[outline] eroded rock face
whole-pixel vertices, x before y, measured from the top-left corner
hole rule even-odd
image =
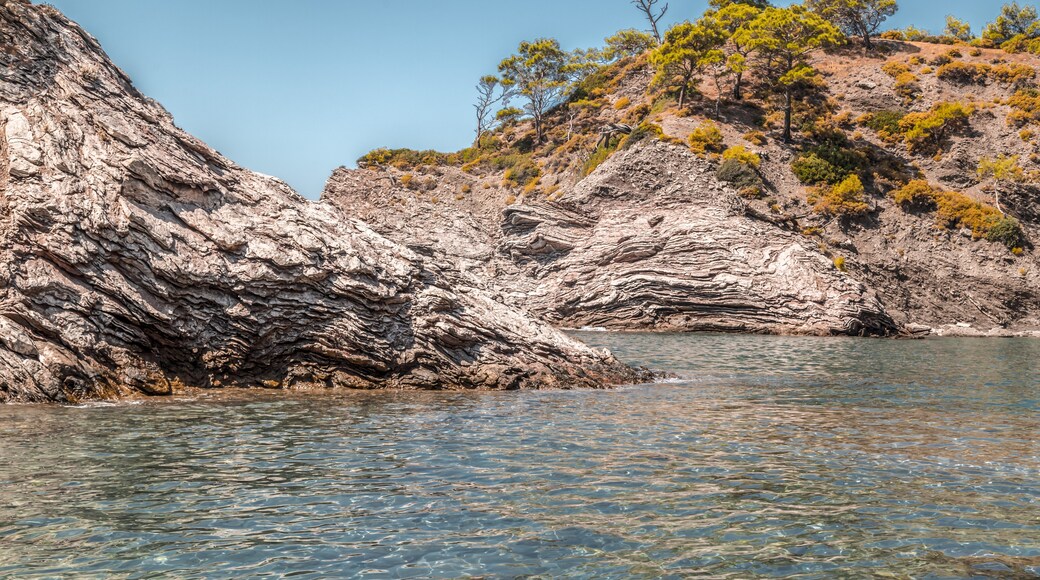
[[[338,170],[328,182],[324,198],[360,216],[389,237],[432,254],[455,256],[474,275],[488,280],[503,302],[521,304],[557,326],[668,330],[715,330],[770,333],[884,335],[897,330],[875,295],[859,282],[840,270],[805,238],[770,221],[746,215],[737,195],[718,182],[705,162],[681,147],[659,142],[619,152],[555,203],[536,199],[495,212],[479,201],[462,211],[401,201],[412,194],[388,186],[375,171]]]
[[[378,234],[329,204],[307,202],[278,180],[241,169],[177,127],[162,107],[139,94],[89,35],[50,8],[12,0],[0,2],[0,350],[0,401],[65,401],[139,393],[166,394],[184,386],[302,386],[496,389],[599,386],[641,378],[607,353],[589,348],[493,299],[450,263],[427,260]]]

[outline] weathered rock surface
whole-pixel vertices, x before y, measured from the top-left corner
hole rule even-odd
[[[180,129],[159,105],[142,96],[104,55],[96,41],[51,8],[14,0],[0,3],[0,396],[0,401],[64,401],[139,393],[166,394],[182,386],[301,386],[500,389],[604,385],[640,378],[607,353],[591,349],[489,296],[451,264],[422,258],[330,205],[306,201],[277,180],[241,169]]]
[[[1040,336],[1040,185],[1000,182],[980,177],[977,169],[983,159],[1003,155],[1017,158],[1028,175],[1040,172],[1034,125],[1020,133],[1008,101],[1018,88],[1004,82],[952,83],[923,71],[926,61],[946,56],[949,46],[923,43],[885,43],[886,54],[847,49],[819,54],[814,64],[826,79],[832,112],[812,112],[839,129],[870,166],[863,169],[867,215],[839,217],[815,211],[811,190],[792,172],[793,159],[813,144],[808,132],[789,145],[760,116],[770,105],[750,92],[743,102],[725,101],[718,115],[709,82],[685,112],[670,108],[649,85],[654,74],[644,59],[609,66],[597,81],[600,97],[579,112],[563,106],[547,116],[547,143],[532,148],[526,122],[500,128],[484,150],[459,152],[479,157],[465,165],[446,160],[420,164],[403,156],[379,171],[337,169],[326,187],[325,198],[362,217],[382,233],[428,255],[451,256],[476,277],[485,279],[503,302],[523,305],[558,326],[600,326],[617,329],[724,330],[752,332],[1010,336]],[[1013,249],[957,225],[930,207],[902,207],[893,200],[892,190],[915,178],[991,206],[1020,221],[1024,240]],[[965,130],[949,137],[940,154],[912,154],[903,142],[894,142],[855,122],[877,112],[926,111],[943,100],[980,104]],[[759,173],[766,182],[764,196],[747,200],[716,179],[717,162],[691,154],[682,144],[709,119],[720,129],[724,147],[742,146],[760,156]],[[659,125],[661,141],[615,153],[586,179],[581,176],[605,128],[644,123]],[[885,69],[886,62],[910,63],[919,74],[920,94],[908,104]],[[983,49],[960,60],[984,65],[999,60],[1035,69],[1040,62],[1035,55]],[[538,181],[513,182],[502,168],[524,153],[541,166]],[[404,188],[404,174],[414,179]]]
[[[539,199],[494,211],[495,200],[479,200],[479,190],[471,195],[467,207],[414,203],[410,192],[392,186],[375,171],[337,169],[327,185],[324,198],[363,218],[385,235],[429,254],[456,256],[464,268],[489,281],[505,302],[520,304],[558,326],[669,330],[715,330],[771,333],[885,335],[897,330],[877,298],[861,283],[839,270],[804,237],[765,220],[747,215],[738,196],[717,181],[705,162],[681,147],[659,142],[618,153],[555,203]]]

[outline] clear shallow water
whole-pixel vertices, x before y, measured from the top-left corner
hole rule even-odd
[[[600,392],[468,393],[212,394],[212,398],[84,408],[0,407],[0,576],[218,577],[274,575],[376,577],[689,577],[897,577],[1040,576],[1040,341],[943,339],[911,342],[705,335],[592,334],[581,338],[611,348],[625,360],[686,375],[686,381]]]

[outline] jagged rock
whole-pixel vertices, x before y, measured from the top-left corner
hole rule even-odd
[[[896,328],[875,296],[862,284],[836,268],[829,259],[795,233],[733,211],[730,195],[710,175],[689,170],[706,163],[681,147],[659,143],[618,153],[564,196],[562,204],[537,200],[507,208],[497,216],[481,207],[471,214],[484,222],[483,227],[459,230],[445,237],[429,237],[430,230],[446,230],[452,214],[384,203],[391,190],[375,188],[376,175],[369,171],[336,171],[326,187],[324,198],[371,221],[376,229],[403,243],[432,245],[442,255],[455,255],[454,247],[482,248],[478,253],[492,258],[490,263],[470,263],[472,269],[535,313],[558,326],[669,330],[706,330],[814,334],[891,334]],[[466,236],[473,230],[497,235]]]
[[[184,386],[475,388],[591,387],[641,378],[606,352],[595,351],[493,299],[447,261],[426,261],[328,204],[307,202],[278,180],[243,170],[177,128],[163,108],[142,96],[106,57],[95,40],[51,8],[12,0],[0,4],[0,250],[0,401],[62,401],[140,393],[165,394]]]

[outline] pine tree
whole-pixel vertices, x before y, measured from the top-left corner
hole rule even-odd
[[[784,98],[784,123],[783,138],[788,143],[791,139],[791,126],[794,94],[797,90],[813,83],[817,74],[808,61],[809,56],[815,51],[839,44],[844,40],[842,33],[828,21],[799,5],[788,8],[767,8],[755,20],[735,33],[738,41],[745,44],[760,54],[760,67],[763,75]]]
[[[876,34],[882,23],[889,17],[895,14],[898,9],[896,0],[807,0],[807,7],[814,12],[841,28],[845,34],[862,38],[866,50],[872,50],[871,36]]]
[[[553,107],[560,103],[568,93],[572,82],[571,69],[572,59],[570,54],[561,49],[559,42],[554,39],[539,39],[532,42],[521,42],[517,53],[503,60],[499,66],[502,84],[527,100],[525,108],[534,120],[537,141],[541,142],[543,138],[543,123],[545,114]]]

